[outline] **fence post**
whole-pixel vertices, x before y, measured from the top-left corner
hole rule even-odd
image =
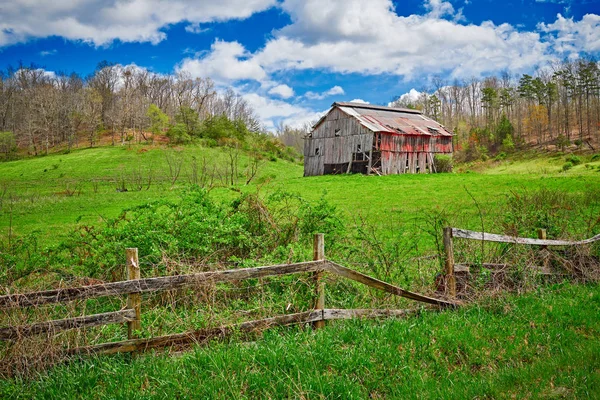
[[[444,227],[443,230],[443,243],[445,254],[445,271],[447,286],[447,291],[451,298],[456,298],[456,281],[454,271],[454,257],[453,244],[452,227]]]
[[[135,320],[127,323],[128,327],[128,339],[135,338],[134,332],[141,329],[141,293],[132,293],[128,295],[127,302],[127,309],[135,309]],[[138,248],[127,248],[126,250],[127,280],[140,280],[140,269],[138,255]]]
[[[543,268],[547,270],[549,263],[549,254],[547,250],[549,246],[541,246],[541,250],[543,259]],[[541,228],[537,230],[538,239],[546,240],[547,238],[547,234],[546,229]]]
[[[313,277],[316,291],[315,307],[314,305],[315,310],[323,310],[325,307],[325,285],[323,281],[323,271],[318,271],[313,273]],[[324,246],[324,234],[320,233],[314,234],[313,251],[313,260],[317,261],[325,259]],[[313,322],[313,328],[318,329],[325,327],[325,320],[322,320]]]

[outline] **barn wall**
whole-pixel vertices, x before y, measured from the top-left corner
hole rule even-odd
[[[356,152],[359,144],[362,152],[367,152],[371,149],[373,141],[373,133],[358,123],[355,118],[348,116],[335,107],[313,132],[311,138],[306,138],[304,144],[304,176],[323,175],[325,164],[342,164],[352,162],[352,154]],[[336,137],[336,129],[339,129]],[[319,150],[317,155],[317,147]]]
[[[382,134],[380,148],[382,152],[381,154],[382,174],[421,173],[425,173],[431,170],[431,164],[435,153],[452,154],[452,138],[439,136],[409,135]]]
[[[305,139],[304,148],[304,176],[324,175],[326,163],[330,171],[332,165],[348,164],[348,169],[352,168],[353,153],[357,152],[358,144],[361,148],[361,151],[368,154],[373,145],[373,132],[364,127],[353,117],[349,116],[335,107],[314,130],[311,137]],[[380,138],[379,149],[381,153],[381,174],[424,173],[430,169],[434,153],[452,154],[452,137],[442,136],[410,135],[400,135],[381,133]]]

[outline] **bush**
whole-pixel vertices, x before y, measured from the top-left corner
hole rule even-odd
[[[438,154],[434,156],[434,165],[437,173],[447,173],[452,172],[453,166],[453,161],[452,156],[448,155],[444,155]]]
[[[153,267],[144,269],[147,277],[168,274],[169,260],[180,260],[189,265],[198,260],[207,263],[228,262],[234,260],[261,260],[265,262],[286,262],[292,247],[301,258],[304,250],[310,248],[313,234],[318,232],[339,236],[343,227],[334,206],[329,205],[323,198],[318,201],[307,201],[298,196],[287,193],[277,193],[264,200],[257,195],[243,194],[230,204],[215,202],[204,189],[193,186],[183,192],[180,202],[161,200],[124,210],[121,215],[98,226],[80,226],[72,231],[61,245],[48,251],[47,263],[55,268],[76,266],[75,274],[106,280],[114,279],[112,274],[120,274],[124,250],[129,247],[137,247],[144,258],[144,263]],[[23,266],[28,271],[35,266]]]
[[[574,165],[578,165],[582,162],[580,157],[579,157],[575,155],[570,155],[570,156],[566,158],[566,161],[571,163],[574,167]]]
[[[506,159],[507,155],[505,152],[500,152],[497,156],[496,154],[495,160],[497,161],[501,161]]]
[[[562,171],[566,171],[570,169],[574,166],[572,162],[566,162],[562,167]]]
[[[598,154],[594,154],[591,158],[591,161],[596,161],[600,160],[600,153],[596,153]]]

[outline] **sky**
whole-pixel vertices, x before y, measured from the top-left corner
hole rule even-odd
[[[0,0],[0,68],[34,65],[52,72],[76,72],[84,76],[90,75],[101,61],[137,66],[158,74],[172,74],[183,70],[195,77],[211,77],[220,89],[231,87],[252,105],[261,121],[271,130],[281,123],[297,127],[319,118],[334,101],[360,101],[385,105],[398,96],[413,96],[422,90],[431,89],[434,77],[448,81],[485,77],[507,71],[515,75],[530,73],[561,60],[600,55],[600,0],[404,0],[170,0]]]

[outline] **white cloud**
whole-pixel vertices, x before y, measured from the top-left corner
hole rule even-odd
[[[55,49],[51,49],[53,50],[48,50],[40,51],[39,55],[40,54],[43,57],[51,55],[53,55],[57,54],[57,50]]]
[[[144,42],[157,43],[165,39],[167,35],[161,30],[169,25],[185,21],[194,24],[247,18],[253,14],[268,9],[276,4],[277,0],[221,0],[217,2],[211,1],[176,0],[170,1],[154,0],[68,0],[50,1],[44,0],[13,0],[1,2],[0,10],[0,47],[33,39],[56,35],[71,40],[79,40],[91,43],[97,46],[106,45],[116,40],[124,42]]]
[[[557,35],[548,37],[555,50],[560,53],[578,53],[582,50],[591,53],[600,51],[600,16],[593,14],[585,14],[581,20],[577,22],[570,18],[565,18],[559,13],[555,22],[551,24],[540,23],[537,28],[544,32]]]
[[[265,125],[270,130],[275,130],[276,122],[281,122],[294,128],[301,128],[304,124],[318,119],[323,114],[301,106],[291,104],[284,101],[271,99],[260,95],[256,93],[246,93],[241,95],[255,111],[258,117]]]
[[[294,92],[293,88],[289,87],[290,86],[284,84],[280,84],[272,88],[268,91],[269,94],[278,96],[284,99],[287,99],[294,96]]]
[[[304,96],[309,99],[316,100],[321,100],[331,96],[340,95],[346,94],[343,88],[337,85],[324,92],[320,93],[318,93],[310,91],[306,92]]]
[[[217,40],[212,44],[210,52],[206,53],[199,53],[197,57],[183,59],[176,69],[179,71],[185,71],[190,73],[194,77],[211,78],[217,82],[227,82],[252,79],[259,81],[265,79],[267,75],[256,59],[251,58],[243,46],[237,42],[226,42]]]
[[[425,3],[425,8],[428,12],[428,16],[432,18],[441,18],[445,16],[453,16],[455,12],[453,5],[449,2],[441,0],[426,0]]]
[[[356,103],[365,104],[369,104],[371,103],[362,99],[354,99],[349,102]]]
[[[417,90],[413,88],[408,92],[403,94],[394,102],[387,104],[390,105],[393,103],[397,103],[406,104],[413,103],[417,102],[422,95],[422,92],[417,91]]]
[[[284,70],[323,69],[339,73],[377,74],[388,73],[410,78],[418,74],[449,72],[455,77],[468,77],[506,69],[518,72],[549,60],[548,43],[542,42],[537,32],[521,32],[509,24],[496,25],[491,22],[485,22],[480,25],[468,24],[442,19],[443,14],[456,19],[459,15],[449,3],[436,0],[426,2],[431,12],[425,16],[413,15],[405,17],[397,15],[390,0],[371,0],[368,7],[360,0],[333,0],[326,2],[318,0],[285,0],[281,7],[291,16],[292,24],[283,28],[254,56],[267,72]]]

